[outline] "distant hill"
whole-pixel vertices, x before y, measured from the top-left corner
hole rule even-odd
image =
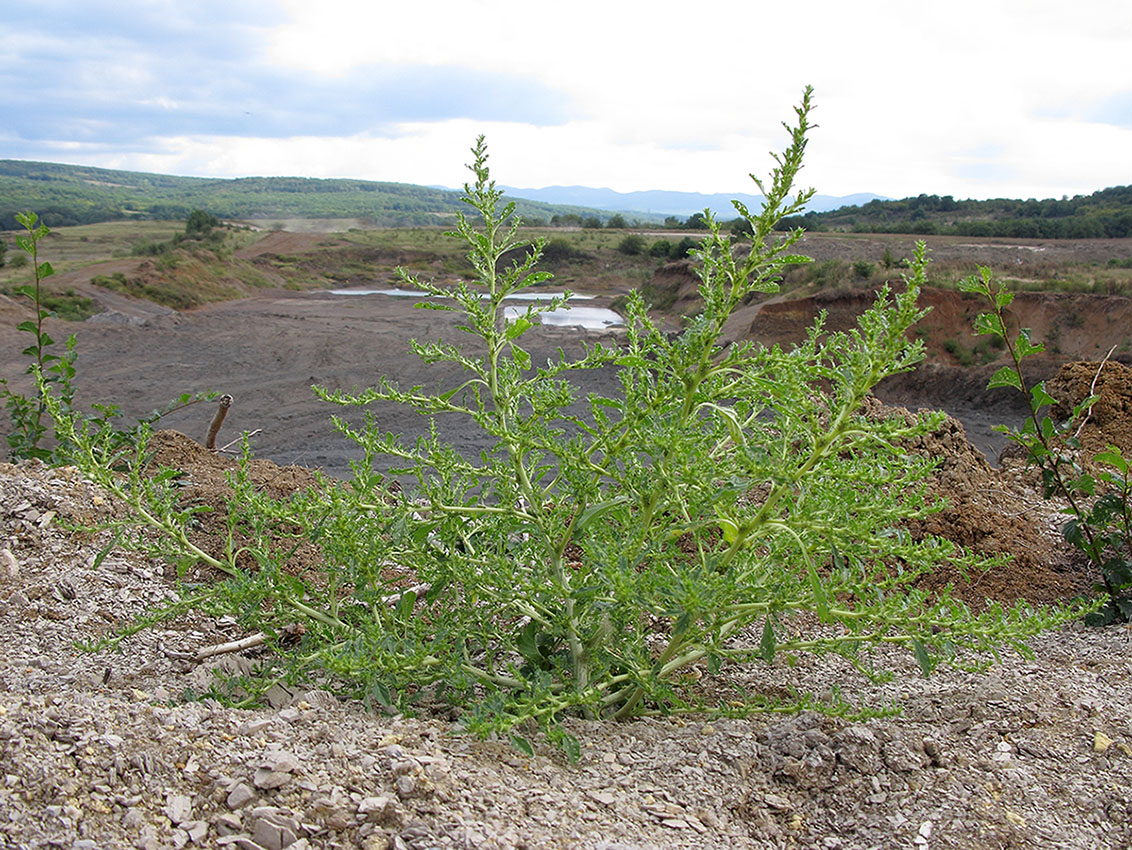
[[[875,200],[858,207],[825,212],[813,212],[783,220],[783,226],[801,226],[810,231],[837,231],[952,235],[981,237],[994,236],[1018,238],[1120,238],[1132,236],[1132,186],[1118,186],[1071,198],[1036,200],[993,199],[984,201],[956,200],[950,196],[922,195],[901,200]]]
[[[553,186],[537,189],[503,186],[504,190],[511,196],[553,204],[570,204],[602,210],[639,214],[687,216],[709,209],[719,218],[728,220],[737,216],[731,200],[739,200],[753,210],[758,209],[764,200],[762,196],[739,193],[731,195],[719,193],[709,194],[656,190],[621,193],[610,189],[579,186]],[[808,206],[809,211],[825,211],[864,204],[883,197],[870,193],[861,193],[841,197],[815,195]]]
[[[284,177],[224,179],[185,177],[32,161],[0,160],[0,230],[17,229],[15,213],[32,209],[51,227],[132,218],[183,220],[196,208],[225,219],[320,218],[363,218],[383,226],[416,226],[450,221],[457,211],[468,211],[458,192],[407,184],[345,179],[324,179]],[[529,221],[546,221],[555,215],[595,216],[602,221],[611,216],[599,210],[521,200],[516,202],[519,214]]]

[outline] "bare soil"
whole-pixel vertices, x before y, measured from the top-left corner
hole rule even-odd
[[[446,719],[387,717],[316,691],[280,686],[265,709],[243,710],[183,697],[206,690],[217,671],[236,675],[256,664],[256,649],[199,659],[200,650],[239,637],[228,620],[196,614],[127,639],[119,652],[81,653],[74,642],[96,639],[176,594],[165,566],[108,546],[112,535],[75,529],[121,516],[121,509],[69,469],[0,465],[0,732],[0,846],[93,848],[202,846],[303,847],[656,847],[955,848],[988,847],[1122,848],[1132,845],[1132,630],[1073,627],[1032,641],[1033,658],[1007,655],[985,675],[947,669],[924,681],[912,657],[881,653],[899,673],[889,682],[870,682],[843,662],[805,658],[731,671],[719,684],[780,693],[789,687],[822,694],[837,686],[873,705],[900,700],[902,716],[856,722],[810,715],[707,720],[655,719],[614,725],[567,721],[584,746],[578,766],[545,747],[528,759],[501,742],[469,740]],[[236,397],[220,440],[258,429],[252,443],[263,458],[345,474],[358,449],[327,426],[331,408],[311,395],[311,383],[339,390],[372,384],[382,373],[407,385],[439,383],[456,377],[405,355],[409,337],[459,339],[450,317],[392,298],[273,292],[180,314],[115,296],[112,313],[77,326],[47,323],[55,338],[78,334],[80,402],[117,402],[128,416],[143,414],[182,392],[210,388]],[[1062,518],[1015,465],[998,469],[970,444],[958,420],[912,449],[944,459],[935,487],[952,502],[947,512],[911,532],[944,534],[985,554],[1013,555],[1013,564],[973,578],[961,591],[968,602],[1063,599],[1089,587],[1090,576],[1056,534]],[[921,377],[892,387],[886,399],[992,413],[975,378],[938,359]],[[184,468],[198,498],[221,502],[223,461],[181,435],[160,435],[164,461]],[[20,385],[26,336],[11,329],[27,312],[0,297],[0,374]],[[745,331],[775,342],[811,320],[784,303],[752,311]],[[542,328],[531,338],[535,362],[580,348],[582,334]],[[213,409],[193,407],[164,423],[202,441]],[[306,487],[310,474],[262,461],[258,473],[274,487]],[[1087,327],[1098,327],[1127,306],[1121,299],[1082,302]],[[399,409],[376,409],[384,428],[412,434],[420,423]],[[952,333],[969,317],[951,293],[936,311],[954,322],[928,333]],[[440,422],[444,435],[471,453],[483,447],[457,423]],[[823,299],[833,324],[862,306],[855,297]],[[1105,410],[1127,410],[1123,377],[1112,379]],[[1079,390],[1088,366],[1063,372],[1067,394]],[[595,372],[586,387],[609,392],[614,376]],[[1096,427],[1118,429],[1128,420],[1097,416]]]

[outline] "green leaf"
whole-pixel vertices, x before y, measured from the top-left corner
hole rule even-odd
[[[771,615],[767,615],[764,622],[764,627],[761,638],[759,651],[763,659],[769,663],[773,661],[776,651],[776,638],[772,623]]]
[[[516,643],[516,647],[522,656],[529,662],[536,663],[541,660],[537,639],[540,626],[532,619],[520,631]]]
[[[996,371],[988,382],[987,388],[990,389],[1001,387],[1013,387],[1021,391],[1022,387],[1021,379],[1013,366],[1003,366]]]
[[[730,545],[734,544],[738,538],[739,528],[737,524],[731,519],[722,516],[717,518],[725,542]]]
[[[1124,458],[1120,449],[1114,446],[1109,446],[1107,449],[1096,454],[1094,458],[1095,461],[1112,467],[1119,471],[1123,475],[1127,474],[1129,467],[1128,461]]]
[[[1023,358],[1032,354],[1043,352],[1045,349],[1044,343],[1033,343],[1030,338],[1031,330],[1028,328],[1022,328],[1019,333],[1016,343],[1016,351],[1019,358]]]
[[[42,262],[38,268],[38,273],[40,280],[54,275],[54,268],[47,262]]]
[[[526,350],[516,345],[511,345],[511,353],[513,358],[521,370],[526,371],[531,368],[531,356]]]
[[[580,743],[576,737],[568,733],[563,733],[560,740],[560,744],[568,759],[571,764],[576,764],[580,760],[581,754],[581,748]]]
[[[417,599],[417,593],[411,589],[403,593],[397,603],[395,610],[397,616],[402,619],[406,619],[412,616]]]
[[[817,572],[813,564],[807,561],[807,566],[817,614],[819,618],[824,622],[828,621],[829,613],[828,599],[820,577]]]
[[[674,636],[679,636],[686,632],[691,622],[692,618],[690,613],[685,611],[678,617],[673,626],[672,632]]]
[[[516,734],[510,734],[510,742],[513,748],[527,757],[533,758],[535,754],[532,744],[525,738]]]
[[[978,335],[990,334],[1005,337],[1005,330],[1002,320],[998,315],[991,313],[978,314],[973,324],[974,332]]]
[[[618,496],[598,503],[590,506],[581,514],[575,522],[575,529],[579,532],[584,531],[596,519],[613,508],[627,501],[627,497],[623,495]]]
[[[1059,402],[1046,391],[1044,382],[1041,382],[1031,389],[1031,397],[1036,407],[1041,407],[1055,405]]]
[[[505,331],[505,339],[510,342],[518,338],[533,326],[533,323],[525,317],[519,317],[507,324]]]
[[[19,331],[33,333],[37,333],[38,328],[35,322],[30,320],[26,320],[17,324],[16,329]]]
[[[925,677],[930,676],[935,667],[935,662],[922,642],[917,639],[913,639],[912,643],[915,656]]]

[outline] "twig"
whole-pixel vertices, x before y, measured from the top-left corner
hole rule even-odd
[[[1095,396],[1096,386],[1104,366],[1112,354],[1116,347],[1115,343],[1109,350],[1101,362],[1092,381],[1088,395],[1090,397]],[[1088,410],[1074,434],[1075,439],[1079,437],[1085,425],[1091,416],[1093,405],[1090,405]]]
[[[237,640],[205,647],[198,650],[195,656],[196,661],[199,662],[211,657],[222,654],[240,651],[262,645],[266,640],[266,636],[262,631],[247,637]]]
[[[241,437],[229,442],[220,448],[214,450],[218,453],[222,453],[228,451],[232,446],[241,441],[245,437],[241,436]],[[247,433],[246,437],[250,438],[262,432],[262,429],[256,429]]]

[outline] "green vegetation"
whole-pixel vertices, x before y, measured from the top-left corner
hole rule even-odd
[[[52,451],[40,445],[48,431],[44,419],[46,411],[45,393],[55,389],[58,409],[69,415],[74,392],[75,337],[68,339],[65,355],[59,356],[53,352],[54,340],[44,329],[43,322],[50,314],[44,302],[43,281],[55,273],[51,263],[39,261],[39,244],[50,233],[33,212],[17,214],[17,221],[24,229],[26,235],[17,236],[17,245],[29,259],[33,270],[33,284],[16,287],[15,292],[32,300],[36,318],[18,323],[17,329],[32,336],[33,342],[21,353],[31,358],[25,373],[35,376],[40,383],[41,391],[32,397],[13,391],[6,380],[0,380],[0,394],[8,411],[11,429],[6,437],[11,456],[51,460],[54,456]]]
[[[1060,200],[1019,200],[957,201],[950,196],[921,195],[896,201],[874,200],[860,207],[847,207],[823,213],[812,212],[784,220],[783,226],[802,227],[815,232],[840,230],[858,232],[954,235],[979,237],[1044,238],[1120,238],[1132,236],[1132,186],[1120,186]]]
[[[50,163],[0,160],[0,231],[17,228],[16,213],[29,207],[40,210],[39,219],[54,227],[128,219],[185,220],[193,210],[206,210],[223,219],[280,218],[361,218],[383,226],[422,226],[450,224],[461,209],[459,193],[406,184],[341,179],[271,178],[216,179],[181,177]],[[591,218],[599,228],[611,213],[518,200],[516,211],[525,216],[552,219],[563,215]]]
[[[517,749],[530,753],[529,729],[540,728],[575,759],[581,747],[557,722],[568,713],[600,718],[709,711],[731,713],[819,706],[833,712],[854,712],[846,693],[766,695],[698,688],[690,673],[808,653],[838,653],[865,670],[874,665],[869,649],[879,643],[906,646],[927,676],[939,663],[976,664],[1006,644],[1025,652],[1024,638],[1089,610],[1085,603],[1060,610],[988,607],[975,614],[944,590],[929,595],[914,583],[944,560],[974,571],[984,566],[941,539],[911,540],[902,523],[935,510],[924,483],[933,463],[905,453],[900,445],[937,427],[941,416],[883,420],[865,416],[861,407],[878,380],[914,368],[924,351],[906,332],[924,314],[916,304],[928,261],[922,244],[899,292],[886,288],[849,333],[826,333],[819,322],[793,351],[719,343],[728,316],[754,293],[772,292],[783,269],[807,261],[792,252],[802,232],[772,235],[779,218],[800,210],[813,192],[790,193],[802,162],[811,103],[808,89],[768,186],[756,180],[769,202],[758,216],[739,206],[755,237],[742,251],[710,215],[696,257],[704,309],[676,339],[657,329],[638,294],[627,299],[627,338],[617,347],[592,346],[578,359],[535,364],[521,344],[541,313],[559,304],[533,303],[519,317],[506,317],[503,299],[551,278],[537,267],[544,245],[525,241],[488,172],[482,139],[477,143],[466,198],[475,215],[458,218],[457,231],[475,276],[444,286],[404,271],[402,282],[448,298],[423,305],[458,312],[474,344],[413,343],[423,361],[460,365],[464,380],[435,394],[382,381],[362,393],[318,391],[333,404],[365,406],[378,401],[408,405],[426,418],[455,414],[490,436],[495,446],[472,461],[440,441],[435,427],[410,446],[371,418],[361,429],[336,423],[365,453],[348,484],[316,488],[285,502],[274,502],[237,477],[225,552],[210,556],[191,542],[168,474],[148,471],[143,432],[132,450],[112,444],[43,389],[57,428],[73,448],[68,459],[131,506],[138,520],[163,536],[166,554],[182,567],[207,563],[229,579],[186,589],[180,601],[148,623],[197,607],[232,613],[267,635],[276,666],[262,683],[306,678],[402,712],[420,701],[453,704],[469,731],[509,734]],[[622,392],[614,397],[589,396],[589,416],[570,415],[572,372],[617,365]],[[400,497],[372,468],[381,453],[398,459],[410,490]],[[317,545],[325,561],[316,575],[287,568],[302,540]],[[305,627],[299,647],[280,639],[297,620]]]
[[[1132,620],[1132,465],[1114,445],[1086,460],[1101,470],[1095,474],[1085,470],[1078,433],[1098,398],[1092,394],[1075,405],[1068,419],[1060,424],[1041,412],[1059,403],[1047,392],[1043,381],[1030,389],[1021,366],[1024,359],[1045,350],[1043,344],[1032,341],[1026,327],[1011,332],[1005,311],[1015,296],[984,267],[964,282],[964,290],[981,296],[989,302],[991,310],[976,317],[975,332],[1003,342],[1012,362],[994,373],[987,388],[1011,387],[1023,393],[1031,410],[1021,429],[999,428],[1015,443],[1023,448],[1029,461],[1041,471],[1045,498],[1056,495],[1068,504],[1070,518],[1061,529],[1065,540],[1085,554],[1095,567],[1103,606],[1085,617],[1093,626]]]

